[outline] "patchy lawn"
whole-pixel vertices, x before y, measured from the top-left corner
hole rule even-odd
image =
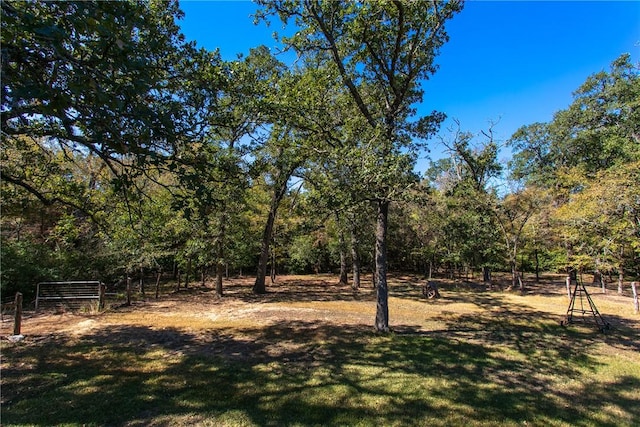
[[[640,316],[634,314],[631,299],[589,288],[597,307],[613,328],[605,335],[590,323],[559,326],[569,305],[562,280],[527,286],[527,294],[487,289],[475,284],[440,281],[440,300],[424,300],[419,289],[423,281],[411,276],[396,276],[390,279],[390,314],[392,334],[374,333],[375,296],[369,279],[357,293],[328,276],[280,276],[267,295],[252,295],[250,279],[234,279],[225,283],[225,298],[215,299],[212,289],[198,287],[162,296],[159,300],[136,301],[132,307],[114,306],[102,314],[28,314],[23,321],[24,342],[11,343],[5,339],[13,325],[6,315],[2,324],[2,425],[155,425],[267,426],[346,425],[436,426],[447,425],[631,426],[640,423]]]

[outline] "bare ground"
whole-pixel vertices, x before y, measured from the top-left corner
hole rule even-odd
[[[25,312],[22,323],[22,332],[26,342],[36,342],[60,337],[73,338],[101,331],[107,333],[121,326],[135,326],[160,332],[169,328],[198,335],[225,330],[237,330],[290,323],[329,324],[333,326],[372,328],[376,309],[375,294],[370,276],[366,278],[357,292],[349,286],[337,284],[335,276],[315,275],[311,276],[279,276],[275,283],[269,284],[265,295],[256,295],[251,292],[253,278],[236,278],[225,281],[223,298],[216,298],[211,284],[162,294],[160,298],[139,298],[130,306],[123,305],[121,301],[112,301],[108,309],[101,313],[43,313]],[[396,275],[390,278],[390,298],[389,303],[391,328],[398,332],[454,332],[460,329],[460,319],[470,316],[505,316],[511,319],[544,316],[561,321],[566,311],[568,301],[561,277],[548,277],[542,284],[526,283],[526,293],[489,289],[482,285],[467,281],[438,280],[441,298],[429,301],[421,295],[421,286],[426,282],[419,277],[410,275]],[[632,303],[630,297],[617,295],[614,290],[602,296],[598,288],[589,288],[604,317],[610,315],[612,323],[623,323],[634,328],[639,327],[640,316],[618,316],[618,312],[632,313]],[[13,333],[13,317],[4,314],[0,329],[0,336],[4,339]]]

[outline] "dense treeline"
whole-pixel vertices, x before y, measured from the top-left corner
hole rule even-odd
[[[174,1],[33,3],[4,1],[2,5],[2,293],[29,292],[42,280],[98,278],[112,283],[126,276],[164,272],[196,280],[214,276],[218,295],[223,295],[223,277],[228,274],[257,274],[254,292],[265,292],[268,274],[334,272],[357,289],[360,270],[375,271],[380,302],[375,327],[386,330],[389,314],[384,312],[387,269],[455,274],[480,269],[488,281],[492,270],[512,271],[514,287],[521,271],[572,270],[638,276],[640,259],[640,70],[626,54],[615,60],[610,69],[593,75],[578,89],[571,107],[556,114],[551,122],[524,125],[508,142],[514,154],[507,168],[498,159],[500,145],[489,128],[477,136],[458,128],[441,141],[451,156],[434,162],[423,178],[413,172],[417,155],[445,117],[439,113],[417,118],[413,107],[424,95],[419,82],[435,71],[434,56],[447,38],[443,23],[462,8],[458,2],[358,4],[264,1],[261,18],[295,19],[299,32],[284,41],[301,58],[294,66],[281,63],[265,47],[256,47],[246,57],[230,62],[184,41],[174,20],[182,15]]]

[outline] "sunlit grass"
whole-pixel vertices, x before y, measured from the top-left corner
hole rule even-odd
[[[597,302],[614,327],[606,336],[589,324],[559,326],[568,302],[562,291],[542,295],[441,287],[442,299],[427,302],[407,278],[391,287],[390,309],[394,332],[378,335],[371,326],[375,303],[371,289],[354,296],[349,289],[327,289],[312,282],[308,288],[317,294],[287,294],[286,280],[281,280],[276,293],[257,299],[234,292],[225,302],[199,299],[197,305],[168,301],[120,311],[114,310],[93,319],[92,329],[79,334],[60,334],[15,344],[3,343],[2,425],[107,425],[300,426],[313,425],[466,426],[525,425],[548,426],[634,426],[640,418],[640,355],[638,319],[623,309],[624,302],[604,296]],[[305,279],[295,278],[301,288]]]

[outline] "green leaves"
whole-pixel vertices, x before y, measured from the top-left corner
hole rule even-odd
[[[571,196],[567,203],[560,207],[556,213],[556,218],[559,222],[561,231],[568,241],[576,248],[574,256],[588,255],[592,265],[596,259],[601,270],[608,270],[601,265],[606,264],[609,268],[624,266],[626,257],[636,258],[640,257],[640,221],[640,161],[600,172],[595,180],[588,181],[583,190]]]
[[[637,64],[631,63],[629,55],[623,55],[612,63],[610,72],[600,72],[590,76],[587,80],[574,94],[574,101],[568,109],[557,112],[550,123],[543,124],[539,123],[522,127],[510,139],[509,144],[517,150],[513,161],[515,176],[528,177],[532,182],[541,179],[546,182],[553,178],[556,170],[563,168],[581,167],[591,178],[599,171],[637,159],[640,154],[640,111],[639,107],[640,89],[640,69]]]
[[[302,2],[280,1],[260,1],[265,9],[262,15],[277,14],[285,23],[294,18],[299,30],[296,34],[283,40],[302,56],[315,63],[319,62],[334,75],[339,76],[342,88],[349,96],[355,113],[365,121],[369,128],[360,139],[362,150],[372,151],[382,158],[390,157],[379,162],[374,174],[381,179],[374,180],[381,190],[396,191],[386,181],[398,171],[394,165],[387,175],[383,169],[389,167],[392,159],[398,159],[402,165],[406,158],[395,154],[406,147],[411,148],[409,135],[430,136],[444,117],[435,113],[414,123],[407,120],[414,114],[411,105],[421,100],[420,81],[435,71],[434,59],[439,48],[447,39],[443,23],[462,8],[459,2],[322,2],[309,0]]]
[[[154,150],[168,150],[176,135],[174,121],[178,105],[168,93],[175,68],[172,63],[177,57],[180,39],[173,17],[177,12],[177,3],[163,1],[161,8],[155,3],[109,2],[51,2],[41,3],[3,2],[2,32],[7,36],[3,44],[2,93],[2,129],[10,136],[26,135],[52,138],[60,145],[76,144],[98,154],[106,160],[115,161],[123,154],[145,155]]]
[[[640,154],[640,66],[632,63],[629,55],[623,55],[612,62],[610,70],[592,74],[574,94],[574,101],[567,109],[557,112],[550,123],[538,123],[522,127],[513,135],[509,143],[516,150],[512,164],[515,178],[522,178],[529,186],[538,185],[550,191],[553,205],[545,208],[553,221],[549,224],[553,233],[561,237],[561,243],[567,252],[564,262],[580,268],[622,271],[638,262],[636,213],[640,202],[630,189],[638,187],[636,171]]]

